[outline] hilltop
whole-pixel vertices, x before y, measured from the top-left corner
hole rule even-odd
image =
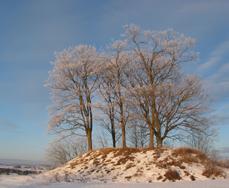
[[[217,163],[210,159],[203,153],[197,150],[188,148],[168,149],[169,148],[155,149],[139,149],[131,148],[121,149],[107,148],[89,152],[70,161],[65,165],[45,173],[43,175],[52,182],[70,182],[74,181],[83,182],[131,182],[148,183],[155,182],[176,181],[183,180],[190,181],[212,179],[223,179],[227,177],[228,169],[218,166]]]

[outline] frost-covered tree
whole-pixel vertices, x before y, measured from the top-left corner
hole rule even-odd
[[[100,58],[94,47],[85,45],[81,45],[73,48],[70,48],[58,53],[53,63],[53,68],[49,74],[49,78],[46,85],[50,90],[52,97],[52,101],[53,105],[50,109],[51,118],[49,122],[49,128],[55,130],[60,133],[61,132],[69,132],[74,134],[87,135],[88,150],[92,150],[92,141],[93,119],[93,97],[94,93],[97,88],[99,66],[100,62]]]
[[[156,109],[158,113],[158,117],[160,128],[160,132],[156,131],[156,137],[158,142],[161,147],[163,142],[167,138],[182,138],[182,135],[186,135],[186,133],[199,132],[204,132],[205,127],[208,122],[203,114],[205,111],[204,99],[205,99],[200,82],[195,76],[182,76],[177,78],[176,82],[172,83],[168,83],[163,87],[158,88],[156,97],[157,99],[157,105]]]
[[[111,136],[112,140],[112,145],[115,149],[117,141],[117,137],[119,137],[120,136],[116,134],[120,131],[117,131],[117,122],[116,118],[117,114],[117,110],[115,90],[115,81],[113,76],[110,72],[106,70],[108,68],[105,68],[105,70],[101,71],[100,76],[99,89],[99,93],[102,100],[102,102],[100,106],[99,104],[99,108],[103,113],[101,118],[101,124],[104,129],[108,131],[108,132]],[[105,67],[107,66],[105,65],[104,65]]]
[[[143,31],[137,26],[133,25],[125,26],[125,34],[124,39],[115,41],[102,55],[97,53],[95,48],[90,46],[79,46],[65,50],[57,55],[55,60],[53,69],[50,73],[47,85],[50,89],[53,101],[53,105],[50,111],[51,116],[49,127],[59,132],[64,132],[68,131],[75,134],[83,134],[87,136],[88,144],[88,150],[92,150],[92,143],[93,115],[96,110],[102,120],[101,127],[105,128],[111,135],[113,147],[116,147],[117,137],[117,133],[121,132],[122,140],[122,146],[126,148],[126,129],[128,128],[130,138],[135,146],[141,146],[145,145],[148,138],[150,148],[162,146],[166,138],[180,138],[184,131],[189,132],[203,130],[203,126],[206,122],[203,114],[205,110],[203,105],[204,97],[202,87],[199,80],[194,76],[188,76],[183,74],[181,70],[182,64],[195,60],[197,54],[194,50],[195,40],[185,36],[172,30],[162,31],[157,32],[153,31]],[[140,137],[141,141],[136,140]]]
[[[126,88],[125,84],[127,80],[126,75],[126,71],[128,70],[129,62],[129,55],[125,51],[126,41],[119,41],[115,41],[112,45],[109,52],[106,55],[104,64],[101,72],[103,72],[101,76],[103,81],[102,81],[100,89],[100,93],[102,94],[102,98],[104,99],[106,104],[104,109],[109,116],[111,123],[111,131],[115,131],[115,126],[114,122],[116,118],[121,129],[122,135],[122,145],[125,149],[126,145],[126,126],[128,119],[128,106],[126,100]],[[115,132],[113,132],[113,137],[114,140]],[[112,143],[114,144],[115,139]]]
[[[133,121],[135,122],[131,122],[131,124],[129,128],[128,135],[128,139],[130,143],[131,146],[137,148],[143,148],[147,146],[148,142],[148,137],[149,133],[148,128],[144,123],[143,121],[139,122],[137,121]]]
[[[179,67],[181,63],[190,62],[196,58],[196,54],[193,50],[193,48],[195,41],[191,38],[175,32],[171,30],[159,32],[149,31],[141,31],[140,28],[134,25],[126,26],[126,37],[128,40],[129,48],[132,52],[133,57],[132,60],[131,69],[129,77],[130,85],[130,95],[132,98],[132,104],[138,108],[137,114],[135,110],[135,116],[145,121],[148,126],[150,134],[150,138],[149,147],[154,147],[155,144],[154,137],[156,138],[158,148],[162,145],[162,126],[160,118],[160,111],[158,101],[162,97],[158,94],[161,88],[165,88],[165,92],[167,92],[167,85],[174,84],[180,75],[180,71]],[[171,129],[176,125],[172,125],[169,129]],[[177,100],[173,97],[174,102]]]

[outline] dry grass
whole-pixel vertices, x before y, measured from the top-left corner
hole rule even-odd
[[[229,159],[226,160],[216,161],[217,166],[219,166],[223,168],[229,168]]]
[[[192,175],[191,174],[190,178],[193,182],[194,181],[197,179]]]
[[[131,176],[126,176],[125,179],[127,179],[128,181],[133,177]]]
[[[92,164],[96,166],[99,166],[101,164],[99,160],[95,158],[96,159],[94,159]]]
[[[191,174],[189,172],[185,170],[184,173],[187,177],[188,176]]]
[[[178,148],[173,150],[173,155],[182,156],[184,156],[194,154],[198,159],[203,160],[205,160],[209,158],[202,152],[198,150],[192,148],[188,148],[182,147],[183,148]]]
[[[171,156],[168,156],[162,160],[158,160],[158,158],[161,156],[154,157],[156,165],[157,166],[160,168],[164,168],[167,169],[171,167],[172,166],[176,166],[183,170],[185,169],[185,166],[181,164],[184,163],[188,163],[186,164],[194,163],[198,163],[198,162],[207,160],[207,157],[202,153],[200,151],[188,148],[177,148],[179,149],[174,149]]]
[[[183,148],[180,148],[174,149],[172,155],[175,157],[180,157],[181,162],[188,163],[195,163],[199,162],[204,163],[208,161],[209,160],[207,156],[202,152],[198,150],[195,149],[182,147]]]
[[[173,156],[180,157],[181,161],[187,163],[200,163],[205,166],[205,168],[202,174],[203,175],[209,178],[212,177],[212,178],[217,177],[225,177],[225,173],[224,172],[220,167],[226,168],[229,167],[229,163],[228,161],[223,163],[219,161],[208,158],[207,155],[200,151],[195,149],[189,148],[180,148],[173,150]],[[190,177],[192,181],[195,178],[191,177]]]
[[[181,180],[180,174],[175,170],[169,169],[169,171],[168,169],[164,175],[166,179],[172,181]]]
[[[135,158],[131,156],[125,156],[121,158],[120,158],[115,165],[121,165],[125,164],[129,161],[134,161]]]
[[[127,170],[131,168],[137,166],[133,163],[130,163],[126,165],[125,170]]]
[[[160,176],[157,177],[157,180],[160,180],[164,178],[160,175]]]
[[[167,169],[171,167],[171,166],[175,166],[179,167],[179,168],[184,170],[186,167],[182,165],[182,162],[184,162],[179,159],[177,159],[171,156],[169,156],[163,159],[164,160],[155,161],[155,163],[157,167]]]
[[[181,180],[183,176],[187,179],[194,181],[199,178],[199,174],[194,173],[185,167],[193,165],[190,163],[196,163],[201,165],[205,168],[202,174],[203,175],[209,178],[224,177],[224,173],[219,166],[223,166],[226,164],[222,163],[218,166],[219,161],[215,161],[210,159],[203,153],[197,150],[189,148],[168,149],[164,148],[158,149],[121,148],[120,148],[106,148],[102,149],[89,152],[73,160],[68,163],[68,168],[76,168],[78,174],[89,176],[91,174],[95,175],[99,174],[99,177],[107,176],[111,176],[111,179],[115,180],[119,178],[123,178],[129,181],[134,181],[143,175],[147,170],[147,173],[153,173],[155,169],[154,168],[163,170],[157,175],[156,179],[162,181],[174,181]],[[124,172],[131,168],[136,168],[136,173],[129,175]],[[153,180],[149,175],[149,182]],[[153,151],[148,153],[146,154],[147,151]],[[110,172],[115,171],[115,174]]]
[[[111,153],[113,153],[116,155],[114,156],[125,155],[129,155],[133,153],[137,153],[142,151],[147,149],[133,148],[102,148],[104,149],[100,149],[94,152],[98,152],[98,154],[107,155]]]
[[[202,175],[207,177],[209,178],[220,177],[224,177],[225,179],[225,174],[223,170],[220,169],[220,168],[213,164],[210,164],[206,166],[202,174]]]
[[[135,153],[145,152],[153,149],[149,149],[131,148],[103,148],[105,149],[101,149],[89,152],[80,157],[79,157],[74,161],[69,164],[71,169],[75,168],[77,165],[81,164],[86,163],[91,160],[93,160],[93,165],[97,166],[107,163],[111,162],[111,160],[109,159],[107,159],[107,155],[111,154],[112,153],[114,158],[116,157],[120,157],[120,159],[113,165],[120,165],[124,164],[129,161],[133,161],[135,159],[131,155]]]

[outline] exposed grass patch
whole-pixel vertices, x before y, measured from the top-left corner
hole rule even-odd
[[[175,170],[169,169],[169,171],[168,169],[164,175],[166,179],[172,181],[181,180],[180,174]]]
[[[219,166],[223,168],[229,168],[229,159],[226,160],[216,161],[217,166]]]
[[[157,180],[160,180],[164,178],[160,175],[160,176],[157,177]]]
[[[135,158],[131,156],[125,156],[121,158],[120,158],[115,165],[121,165],[125,164],[129,161],[134,161]]]
[[[130,176],[126,176],[125,179],[129,180],[133,177]]]
[[[202,174],[202,175],[207,177],[209,178],[220,177],[224,177],[224,178],[226,177],[224,171],[222,170],[218,167],[213,164],[211,165],[206,166]]]
[[[155,161],[155,163],[157,167],[167,169],[171,167],[172,166],[176,166],[182,169],[185,168],[182,164],[182,161],[172,158],[174,157],[169,156],[163,159],[164,160]]]
[[[126,165],[125,170],[127,170],[131,168],[137,166],[133,163],[130,163]]]
[[[191,174],[190,178],[193,182],[194,181],[197,179],[192,175]]]
[[[172,155],[176,157],[181,157],[183,163],[184,162],[189,163],[195,162],[199,162],[208,161],[209,160],[207,156],[202,152],[198,150],[195,149],[182,147],[183,148],[178,148],[173,150]]]

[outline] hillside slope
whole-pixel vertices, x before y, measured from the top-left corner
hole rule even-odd
[[[226,177],[228,170],[215,165],[206,155],[196,150],[187,148],[151,150],[147,149],[132,149],[134,148],[120,149],[108,148],[90,152],[85,154],[70,161],[65,165],[48,172],[43,175],[53,182],[59,181],[72,182],[70,181],[89,182],[145,182],[143,183],[150,182],[175,181],[181,180],[196,181],[194,180],[217,179],[222,179]]]

